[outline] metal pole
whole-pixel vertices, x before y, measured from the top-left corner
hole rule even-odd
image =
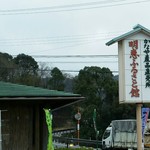
[[[77,128],[78,136],[77,134],[78,140],[78,146],[79,144],[80,132],[79,134],[80,130],[80,121],[78,119]]]
[[[2,150],[2,127],[1,114],[1,109],[0,111],[0,150]]]
[[[137,127],[137,150],[142,150],[142,126],[141,113],[141,108],[142,104],[136,104],[136,113]]]

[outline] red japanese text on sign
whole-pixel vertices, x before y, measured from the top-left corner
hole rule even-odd
[[[132,75],[131,76],[132,80],[132,84],[131,91],[130,90],[131,97],[138,97],[140,96],[139,91],[140,91],[137,84],[137,75],[138,71],[137,66],[138,66],[137,59],[139,56],[138,51],[137,53],[138,45],[138,40],[133,40],[135,41],[130,41],[129,43],[129,47],[130,47],[132,48],[130,54],[130,58],[132,59],[132,63],[129,65],[132,67],[131,70]]]

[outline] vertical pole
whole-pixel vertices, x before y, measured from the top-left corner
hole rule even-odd
[[[78,144],[79,146],[79,142],[80,132],[80,122],[79,118],[77,124],[78,136]],[[79,108],[78,110],[78,115],[79,113]]]
[[[79,142],[80,130],[80,123],[81,115],[79,111],[79,107],[78,110],[77,114],[75,114],[75,118],[77,121],[77,132],[78,144],[79,146]]]
[[[79,128],[79,119],[77,124],[78,136],[78,146],[79,144],[79,134],[80,136],[79,130],[80,126]]]
[[[1,115],[1,111],[0,109],[0,150],[2,150],[2,127],[1,129],[2,126]]]
[[[142,104],[136,104],[136,113],[137,127],[137,150],[142,150],[142,126],[141,113],[141,108]]]

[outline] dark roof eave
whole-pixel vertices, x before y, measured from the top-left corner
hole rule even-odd
[[[30,100],[67,100],[71,99],[72,100],[79,100],[86,99],[84,97],[80,96],[76,96],[70,97],[72,96],[68,97],[70,96],[63,97],[65,96],[61,97],[61,96],[56,97],[58,96],[54,97],[0,97],[0,101],[3,100],[27,100],[25,101]]]

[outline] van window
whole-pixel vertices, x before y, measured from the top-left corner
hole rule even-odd
[[[103,136],[103,139],[105,139],[109,137],[110,135],[110,130],[106,130]]]

